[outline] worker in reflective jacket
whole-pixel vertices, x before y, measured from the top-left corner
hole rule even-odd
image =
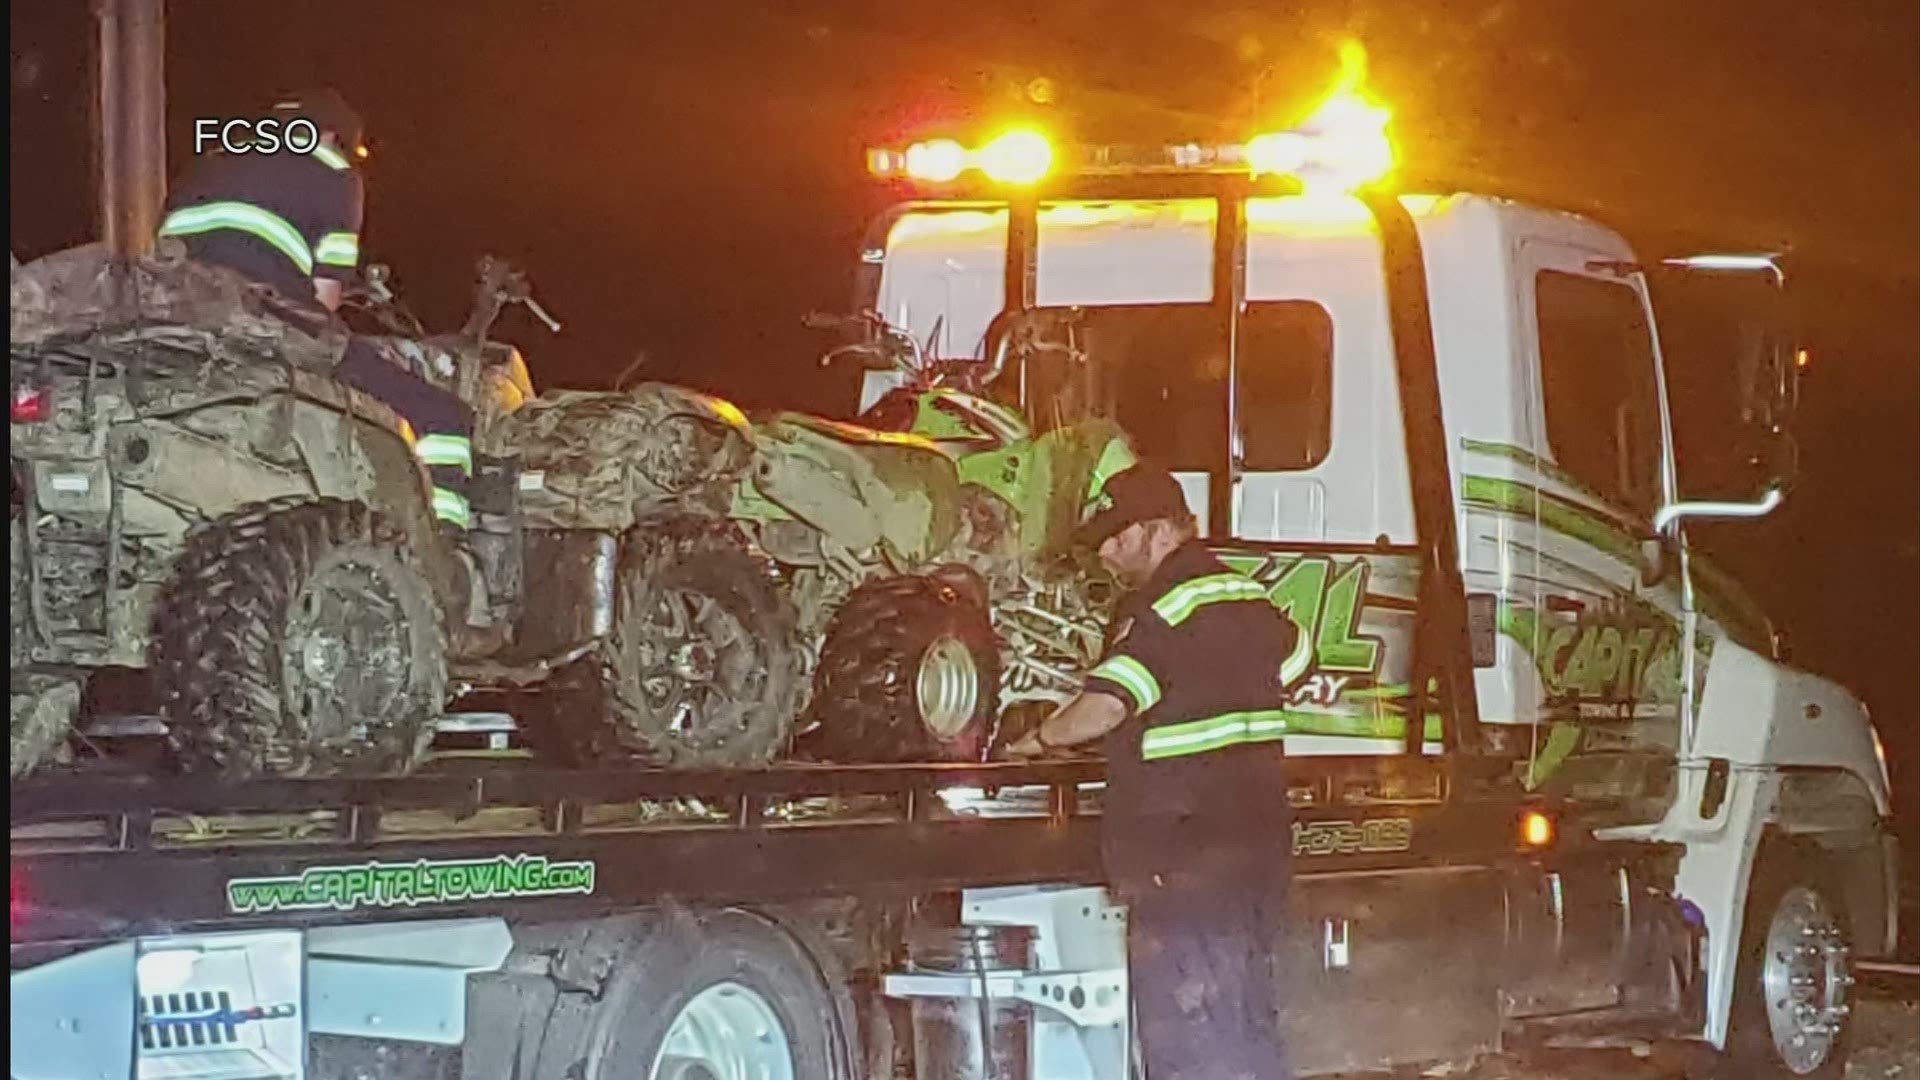
[[[1255,582],[1228,569],[1200,543],[1180,487],[1167,472],[1143,463],[1112,475],[1080,534],[1130,592],[1117,610],[1104,657],[1091,672],[1082,693],[1008,749],[1018,757],[1104,740],[1110,776],[1103,801],[1103,849],[1110,883],[1129,906],[1129,967],[1148,1080],[1267,1080],[1288,1075],[1279,1028],[1275,963],[1289,868],[1289,812],[1282,770],[1282,668],[1298,632]]]
[[[265,142],[203,157],[170,193],[159,236],[179,238],[193,259],[226,267],[274,290],[323,321],[340,306],[344,286],[356,277],[365,193],[354,163],[364,155],[361,119],[336,91],[323,90],[283,100],[272,109],[283,137],[271,150]],[[353,336],[335,370],[336,378],[385,402],[407,421],[414,451],[432,477],[434,514],[449,529],[464,531],[471,515],[466,491],[472,472],[472,412],[462,402],[387,358],[372,342]]]

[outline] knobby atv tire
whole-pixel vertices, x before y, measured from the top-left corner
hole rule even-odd
[[[802,684],[803,657],[793,602],[776,586],[765,563],[751,555],[725,524],[696,518],[681,518],[640,525],[627,533],[621,549],[612,632],[603,655],[611,725],[601,735],[614,753],[673,768],[741,768],[765,765],[787,750]],[[717,641],[695,635],[697,649],[712,672],[700,678],[730,704],[694,710],[684,717],[672,702],[656,700],[658,674],[666,649],[678,646],[661,638],[661,629],[653,620],[660,605],[679,598],[712,605],[712,616],[733,632]]]
[[[11,668],[17,668],[27,661],[30,655],[32,638],[31,600],[29,584],[24,522],[21,510],[15,508],[10,511],[10,626],[9,643]]]
[[[854,591],[831,620],[816,674],[812,728],[806,745],[809,752],[835,762],[983,761],[994,731],[1001,666],[997,641],[986,603],[986,586],[964,567],[945,567],[928,576],[901,576],[871,582]],[[935,658],[937,646],[951,651],[957,643],[971,659],[971,671],[950,669],[949,686],[971,679],[972,706],[963,719],[952,717],[945,733],[935,729],[922,709],[920,688],[923,668]]]
[[[446,643],[440,604],[398,525],[357,503],[325,499],[291,505],[271,504],[245,508],[191,535],[157,611],[153,656],[174,751],[188,770],[210,768],[235,777],[407,773],[421,761],[447,694]],[[321,573],[344,567],[366,574],[385,589],[399,617],[402,684],[385,705],[359,714],[342,730],[317,730],[288,697],[293,678],[287,638],[304,591]]]
[[[81,695],[80,677],[76,674],[28,670],[32,636],[31,598],[21,509],[10,510],[10,755],[10,780],[21,778],[61,755],[78,709]]]
[[[17,780],[61,757],[79,709],[82,693],[81,678],[74,674],[14,670],[10,675],[10,780]]]

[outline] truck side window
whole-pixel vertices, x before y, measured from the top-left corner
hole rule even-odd
[[[1250,303],[1242,320],[1239,377],[1240,391],[1239,416],[1243,439],[1244,467],[1250,471],[1286,471],[1313,468],[1325,459],[1331,447],[1333,360],[1333,325],[1330,313],[1318,303],[1302,300]]]
[[[1218,310],[1207,304],[1098,305],[1085,309],[1081,339],[1092,366],[1092,411],[1116,419],[1129,433],[1141,453],[1176,471],[1210,471],[1225,462],[1227,344]],[[1246,469],[1253,471],[1302,470],[1320,464],[1330,449],[1333,328],[1330,312],[1312,300],[1287,300],[1250,303],[1242,323],[1239,383]],[[1037,371],[1030,372],[1031,412],[1041,428],[1061,389]]]
[[[1658,391],[1650,327],[1640,294],[1629,286],[1570,273],[1542,270],[1535,281],[1540,360],[1548,448],[1558,466],[1609,504],[1650,518],[1661,501],[1661,432]]]
[[[1180,303],[1156,305],[1105,305],[1085,308],[1081,342],[1091,366],[1091,412],[1113,419],[1126,430],[1141,454],[1174,471],[1206,471],[1218,468],[1226,453],[1226,349],[1218,312],[1207,304]],[[1046,416],[1054,404],[1038,397],[1030,401],[1031,415]],[[1035,389],[1045,393],[1049,385],[1043,379]]]

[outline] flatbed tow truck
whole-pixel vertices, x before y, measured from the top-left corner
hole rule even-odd
[[[1885,762],[1861,704],[1835,685],[1781,664],[1769,627],[1687,545],[1686,520],[1763,515],[1781,502],[1784,480],[1750,502],[1685,502],[1678,491],[1651,277],[1620,237],[1584,219],[1479,195],[1320,194],[1260,176],[1322,144],[1312,131],[1238,146],[1100,152],[1064,169],[1031,131],[970,150],[946,141],[873,157],[875,171],[930,184],[885,219],[868,249],[861,306],[920,339],[978,343],[1033,417],[1050,406],[1043,353],[1115,373],[1120,423],[1183,480],[1205,538],[1300,623],[1311,646],[1290,668],[1286,782],[1297,818],[1274,848],[1296,862],[1290,914],[1272,949],[1289,991],[1284,1023],[1297,1071],[1318,1075],[1459,1060],[1531,1044],[1591,1046],[1680,1041],[1712,1051],[1730,1076],[1839,1076],[1847,1055],[1853,956],[1891,952],[1897,903]],[[468,765],[385,781],[295,780],[252,785],[49,774],[12,787],[12,1078],[463,1076],[541,1080],[962,1077],[1122,1080],[1132,1074],[1123,913],[1099,886],[1097,761],[911,767],[791,766],[721,774]],[[1800,362],[1771,330],[1746,373],[1767,437],[1781,438]],[[1782,280],[1776,259],[1742,254],[1679,260],[1678,269]],[[870,370],[863,409],[898,387]]]
[[[685,1031],[656,1033],[655,1059],[682,1042],[689,1068],[760,1060],[701,1041],[706,1012],[740,1024],[765,1011],[793,1045],[790,1075],[888,1076],[914,1025],[857,996],[883,987],[903,1000],[940,1001],[985,977],[996,1012],[1030,1013],[1035,1075],[1123,1076],[1127,1057],[1122,918],[1098,886],[1098,761],[916,767],[790,766],[749,773],[499,770],[376,781],[309,780],[237,785],[48,776],[15,787],[12,802],[13,1076],[302,1075],[304,1037],[328,1035],[462,1047],[466,1075],[687,1075],[615,1050],[622,1029],[677,1004]],[[1383,794],[1378,759],[1319,759],[1293,786],[1303,908],[1348,912],[1363,893],[1370,912],[1360,954],[1399,957],[1390,964],[1348,967],[1349,917],[1302,918],[1287,950],[1341,985],[1295,984],[1341,1025],[1302,1028],[1303,1052],[1344,1065],[1418,1046],[1421,1059],[1493,1049],[1500,1031],[1492,996],[1504,921],[1543,957],[1579,954],[1602,967],[1629,940],[1503,910],[1497,898],[1544,872],[1602,887],[1583,920],[1629,922],[1635,944],[1663,932],[1656,908],[1629,902],[1661,852],[1573,843],[1541,808],[1517,814],[1512,800],[1449,798],[1449,771],[1437,760]],[[1485,983],[1484,1010],[1440,1008],[1421,972],[1441,963]],[[624,958],[665,953],[691,964],[719,943],[741,954],[699,984]],[[1030,926],[1039,952],[1016,961],[1005,940],[953,933],[958,916],[978,927]],[[923,1053],[961,1054],[960,1075],[972,1075],[964,1013],[946,1047],[933,1020],[919,1019]],[[702,992],[743,979],[736,994],[756,1002],[730,1013],[693,1006]],[[1698,994],[1662,984],[1660,1005],[1697,1018]],[[941,930],[930,944],[901,928],[918,918]],[[1403,886],[1383,893],[1367,885],[1385,873]],[[1376,1031],[1360,1050],[1347,1036],[1359,1027]],[[529,993],[546,1001],[537,1021],[526,1014]],[[797,985],[810,991],[806,1001],[772,996]],[[963,961],[985,945],[981,971]]]

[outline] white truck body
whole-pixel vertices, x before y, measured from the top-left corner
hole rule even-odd
[[[1679,502],[1663,363],[1647,283],[1627,242],[1585,218],[1478,195],[1401,198],[1416,222],[1425,268],[1463,580],[1470,594],[1492,595],[1499,625],[1493,662],[1475,661],[1482,724],[1517,726],[1542,776],[1556,764],[1558,739],[1644,755],[1675,770],[1671,788],[1654,810],[1608,833],[1684,844],[1678,894],[1702,910],[1708,934],[1708,1040],[1725,1041],[1747,882],[1765,832],[1825,837],[1843,849],[1868,836],[1878,864],[1862,871],[1854,930],[1863,950],[1890,951],[1894,940],[1892,844],[1876,825],[1890,816],[1887,769],[1862,703],[1839,686],[1778,661],[1767,621],[1680,539],[1678,569],[1649,586],[1641,574],[1657,510]],[[1380,242],[1372,217],[1359,200],[1280,196],[1246,203],[1245,310],[1285,300],[1318,304],[1333,326],[1325,379],[1303,392],[1324,394],[1326,440],[1297,468],[1264,471],[1249,463],[1234,479],[1231,522],[1208,521],[1207,472],[1174,465],[1204,534],[1216,545],[1411,545],[1415,528]],[[1037,212],[1036,307],[1207,304],[1212,294],[1214,202],[1195,200],[1042,203]],[[898,216],[866,259],[881,266],[872,303],[881,316],[946,355],[979,355],[1005,295],[1007,210],[926,204]],[[1642,392],[1615,402],[1568,398],[1582,374],[1555,369],[1597,356],[1624,364],[1610,375]],[[1288,753],[1400,753],[1402,737],[1289,736]],[[1299,423],[1298,402],[1275,417],[1246,402],[1234,454],[1266,424]],[[1389,639],[1394,628],[1371,596],[1359,624]],[[1620,477],[1592,476],[1610,426]],[[893,373],[868,373],[863,408],[895,383]],[[1725,795],[1702,795],[1714,770],[1727,769]],[[1584,355],[1543,355],[1573,334]],[[1195,378],[1209,358],[1194,350]]]

